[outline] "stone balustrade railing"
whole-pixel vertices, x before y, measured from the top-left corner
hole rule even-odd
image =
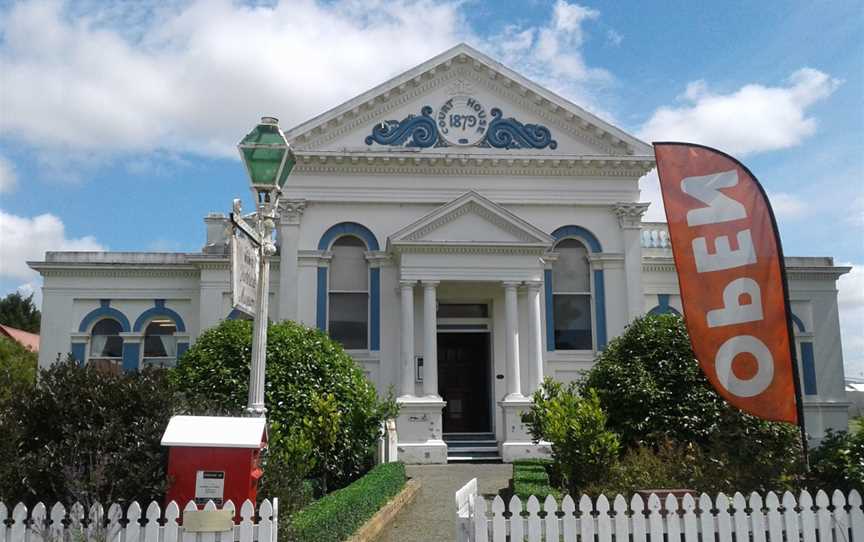
[[[642,248],[650,248],[671,249],[671,244],[669,236],[667,224],[659,222],[643,222],[642,227]]]

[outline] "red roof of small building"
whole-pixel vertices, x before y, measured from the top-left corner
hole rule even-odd
[[[15,328],[6,325],[0,324],[0,333],[8,337],[17,342],[26,348],[34,352],[38,352],[40,344],[40,335]]]

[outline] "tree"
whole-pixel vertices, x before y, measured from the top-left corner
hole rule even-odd
[[[0,405],[4,404],[23,388],[29,387],[35,383],[37,365],[38,361],[36,353],[29,350],[18,343],[4,336],[0,336]]]
[[[273,442],[287,438],[307,439],[313,444],[312,459],[314,466],[310,474],[321,479],[325,485],[342,486],[359,476],[369,467],[373,450],[379,436],[382,420],[395,414],[395,401],[379,400],[375,388],[356,363],[339,344],[320,331],[287,320],[268,326],[265,403]],[[252,332],[252,323],[247,320],[228,320],[205,331],[182,357],[172,373],[172,379],[199,413],[218,412],[237,415],[242,413],[247,401]]]
[[[38,333],[40,329],[41,314],[33,301],[33,293],[26,297],[17,291],[9,294],[4,298],[0,300],[0,323],[15,328],[34,333]]]
[[[711,481],[703,482],[703,487],[744,491],[776,485],[800,470],[801,451],[797,428],[789,424],[765,421],[745,413],[730,405],[715,391],[703,373],[691,348],[688,332],[681,316],[668,315],[646,316],[633,321],[621,335],[609,343],[580,384],[583,390],[595,389],[608,418],[608,427],[620,436],[625,449],[646,446],[656,448],[670,441],[684,445],[699,445],[708,461],[706,468]]]

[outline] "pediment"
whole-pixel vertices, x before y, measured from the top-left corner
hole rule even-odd
[[[545,247],[551,246],[555,241],[552,237],[504,208],[475,192],[471,191],[440,207],[390,236],[387,244],[392,247],[429,245],[455,246],[471,245],[478,246],[500,246]]]
[[[287,132],[287,136],[298,151],[323,151],[485,155],[570,157],[575,156],[652,156],[650,146],[500,64],[465,44],[460,44],[444,53],[337,107]]]

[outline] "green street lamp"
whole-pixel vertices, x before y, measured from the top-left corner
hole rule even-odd
[[[258,247],[258,277],[254,313],[252,352],[247,413],[252,416],[266,416],[264,401],[269,293],[269,259],[277,252],[272,237],[278,215],[278,206],[282,188],[296,162],[295,156],[278,124],[278,119],[271,117],[262,117],[261,121],[238,143],[238,149],[247,171],[251,188],[256,197],[256,212],[254,216],[254,229],[247,224],[241,213],[240,201],[235,199],[232,219],[235,229],[243,231]]]

